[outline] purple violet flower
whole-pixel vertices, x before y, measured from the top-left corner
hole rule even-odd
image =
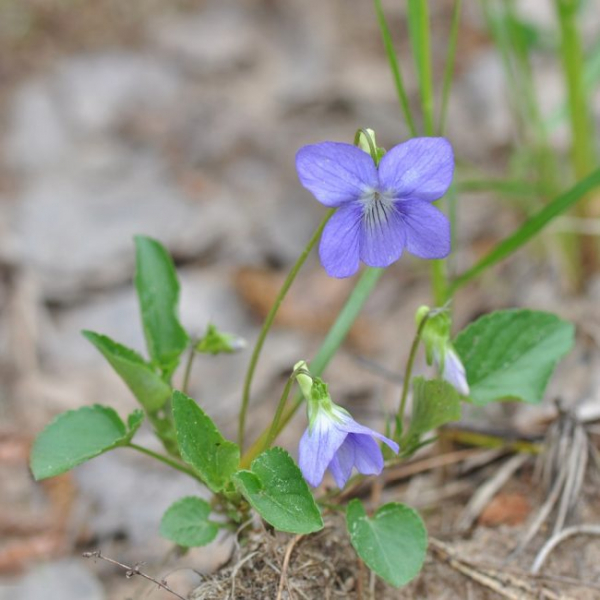
[[[326,142],[306,146],[297,151],[296,167],[301,183],[325,206],[338,208],[327,224],[322,235],[319,251],[322,264],[329,275],[338,278],[348,277],[357,272],[360,260],[371,267],[387,267],[398,259],[405,248],[412,254],[425,259],[445,258],[450,252],[450,227],[447,217],[431,204],[444,195],[452,181],[454,164],[452,148],[447,139],[425,137],[411,139],[390,149],[377,165],[369,154],[357,147],[346,143]]]
[[[331,402],[331,406],[318,406],[317,413],[311,420],[311,424],[302,436],[299,447],[299,466],[305,478],[311,486],[316,487],[320,484],[328,468],[332,474],[338,487],[342,489],[349,478],[354,466],[360,474],[375,475],[382,472],[384,461],[381,449],[374,438],[380,439],[396,453],[400,450],[396,443],[379,433],[356,422],[347,411]]]

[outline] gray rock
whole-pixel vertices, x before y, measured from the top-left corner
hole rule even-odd
[[[106,596],[99,581],[82,563],[82,559],[66,559],[38,566],[32,570],[13,587],[0,584],[0,600],[105,600]]]
[[[95,289],[129,279],[133,271],[132,236],[141,233],[158,238],[173,251],[195,255],[206,251],[228,235],[235,234],[235,226],[241,222],[233,210],[230,218],[224,219],[218,195],[204,203],[197,203],[187,198],[171,182],[161,158],[150,152],[133,153],[118,144],[91,149],[67,170],[58,170],[33,179],[23,192],[20,203],[15,207],[12,231],[15,250],[21,262],[34,270],[39,276],[44,297],[58,300],[75,296],[88,289]]]
[[[8,163],[13,167],[27,172],[46,171],[62,164],[68,168],[71,159],[80,155],[82,145],[110,133],[140,111],[164,109],[166,104],[176,97],[180,84],[176,68],[170,63],[129,52],[115,51],[66,59],[45,76],[26,83],[18,90],[9,110],[9,127],[5,147]]]
[[[197,13],[160,19],[151,26],[151,34],[160,49],[175,58],[193,71],[204,75],[231,71],[248,65],[255,59],[258,42],[258,38],[252,15],[249,11],[243,11],[237,3],[221,1],[213,3]]]
[[[140,560],[158,559],[172,544],[159,536],[159,527],[162,516],[166,509],[179,498],[190,495],[206,495],[206,489],[192,478],[128,450],[116,450],[88,462],[74,472],[81,495],[82,511],[85,516],[86,526],[100,541],[113,538],[116,534],[125,534]],[[160,448],[149,432],[143,431],[136,438],[136,443],[150,447],[160,452]]]

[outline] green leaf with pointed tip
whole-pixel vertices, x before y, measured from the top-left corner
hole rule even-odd
[[[209,520],[211,505],[200,497],[188,496],[177,501],[170,506],[164,514],[160,526],[160,534],[164,537],[183,547],[194,547],[207,545],[215,539],[219,529],[219,525]]]
[[[114,448],[128,443],[141,423],[141,410],[134,413],[128,417],[129,431],[116,412],[112,408],[99,405],[92,405],[60,414],[39,434],[34,443],[30,459],[30,467],[36,481],[61,474],[86,461]]]
[[[352,545],[365,564],[384,580],[396,587],[400,587],[410,582],[420,571],[426,556],[427,542],[427,534],[423,521],[416,511],[405,505],[397,503],[390,503],[381,507],[372,518],[368,516],[360,500],[352,499],[347,506],[346,519]]]
[[[459,394],[451,384],[442,380],[426,380],[422,377],[415,377],[413,381],[413,403],[412,416],[406,438],[418,439],[422,435],[448,422],[460,420],[461,416],[461,400]]]
[[[162,408],[172,393],[172,389],[138,353],[133,350],[113,341],[109,337],[90,331],[85,330],[81,333],[98,349],[129,388],[141,405],[149,412],[154,412]]]
[[[253,461],[250,470],[243,470],[236,473],[233,478],[238,489],[262,518],[278,530],[292,533],[305,534],[320,530],[323,526],[321,514],[299,468],[288,453],[280,448],[273,448],[264,452]]]
[[[465,367],[470,390],[469,396],[475,404],[483,405],[496,400],[522,400],[529,403],[538,403],[542,401],[545,389],[558,361],[572,349],[574,341],[574,326],[553,314],[539,311],[510,309],[487,314],[468,326],[456,337],[454,345]]]
[[[179,285],[173,261],[164,247],[157,241],[145,236],[135,236],[136,252],[136,263],[135,284],[139,301],[144,332],[149,353],[152,359],[162,370],[166,378],[170,376],[177,366],[181,355],[188,343],[188,336],[178,320]]]
[[[240,453],[238,445],[225,439],[212,421],[197,404],[194,400],[179,391],[175,391],[173,395],[173,414],[178,444],[182,458],[195,469],[213,492],[220,492],[228,482],[239,466]]]

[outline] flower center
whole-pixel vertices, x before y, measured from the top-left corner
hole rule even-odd
[[[387,193],[375,189],[371,189],[360,198],[363,208],[363,221],[367,229],[370,231],[381,229],[383,225],[388,223],[390,215],[394,209],[393,197]]]

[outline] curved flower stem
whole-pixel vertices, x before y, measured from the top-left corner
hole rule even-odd
[[[363,272],[355,287],[331,328],[313,360],[310,363],[310,370],[313,376],[320,376],[328,365],[331,359],[346,337],[351,327],[385,269],[375,268],[367,268]],[[247,468],[264,446],[266,437],[270,434],[271,425],[269,429],[265,430],[241,458],[240,468]],[[283,412],[275,431],[275,437],[279,434],[292,418],[303,402],[302,396],[298,395],[291,406]]]
[[[425,325],[429,318],[429,314],[426,314],[420,322],[412,344],[406,368],[400,401],[396,419],[396,428],[393,437],[396,441],[401,436],[402,430],[401,431],[404,416],[413,367],[414,363]]]
[[[307,245],[292,268],[285,281],[275,301],[264,322],[252,354],[244,382],[242,401],[239,415],[238,426],[238,446],[243,449],[246,419],[250,396],[251,385],[260,354],[266,338],[281,304],[299,271],[311,251],[319,239],[326,224],[336,210],[332,209],[327,212],[325,217],[310,239]]]
[[[270,427],[265,436],[261,436],[262,443],[257,452],[257,455],[268,449],[272,444],[276,438],[280,430],[280,422],[289,397],[290,392],[293,385],[296,372],[294,372],[288,379],[280,398],[276,412]]]
[[[186,364],[183,378],[181,391],[187,396],[190,377],[193,364],[196,353],[195,348],[195,341],[189,346],[189,352]]]
[[[167,456],[155,452],[149,449],[133,443],[130,443],[122,447],[130,448],[147,455],[175,469],[188,475],[204,484],[197,473],[190,468]]]

